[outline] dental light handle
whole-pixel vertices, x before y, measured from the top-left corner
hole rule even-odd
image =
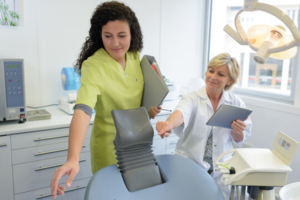
[[[217,158],[215,161],[214,165],[217,166],[221,164],[220,161],[225,155],[232,154],[230,153],[237,151],[234,149],[231,150],[223,153],[219,156]]]

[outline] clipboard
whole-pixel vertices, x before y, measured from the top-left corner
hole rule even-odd
[[[252,112],[252,110],[235,106],[224,104],[222,104],[207,122],[206,125],[220,127],[225,128],[232,129],[231,126],[232,121],[233,121],[238,119],[243,121],[247,119],[247,118]]]
[[[168,94],[169,90],[164,80],[158,65],[157,62],[153,56],[148,55],[144,55],[141,61],[141,67],[143,74],[144,82],[144,86],[143,95],[142,97],[141,106],[143,106],[146,108],[147,112],[149,112],[151,107],[154,106],[159,107],[162,103],[167,94]]]

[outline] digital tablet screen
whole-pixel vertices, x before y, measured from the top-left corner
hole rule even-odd
[[[247,118],[252,112],[252,110],[244,108],[234,106],[230,105],[222,104],[207,122],[206,125],[225,128],[232,129],[231,126],[232,121],[233,121],[238,119],[243,121],[247,119]]]

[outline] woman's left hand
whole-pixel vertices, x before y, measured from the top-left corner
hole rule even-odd
[[[236,120],[231,123],[232,131],[232,135],[233,139],[237,142],[241,142],[239,141],[243,140],[243,132],[246,128],[246,124],[241,120]]]
[[[150,108],[150,118],[154,119],[157,114],[160,113],[161,109],[160,111],[161,107],[160,105],[159,108],[158,108],[154,106]]]

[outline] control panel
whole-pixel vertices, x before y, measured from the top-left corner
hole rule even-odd
[[[13,120],[18,120],[23,121],[26,117],[25,91],[24,86],[24,68],[22,59],[0,59],[0,77],[3,78],[0,85],[0,91],[2,98],[0,98],[0,121]]]

